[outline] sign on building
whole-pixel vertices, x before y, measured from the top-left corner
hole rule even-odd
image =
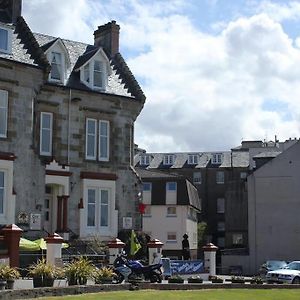
[[[33,230],[41,230],[41,214],[30,214],[30,229]]]

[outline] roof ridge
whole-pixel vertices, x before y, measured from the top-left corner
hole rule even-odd
[[[46,71],[49,72],[50,70],[50,65],[48,61],[46,56],[40,47],[33,34],[31,30],[22,16],[17,17],[16,27],[16,31],[19,37],[24,45],[24,48],[28,50],[28,52],[34,61]]]
[[[121,76],[122,80],[125,85],[125,87],[129,89],[130,93],[132,93],[135,97],[140,99],[143,103],[144,101],[145,103],[146,97],[137,81],[128,66],[124,59],[120,53],[116,53],[112,60],[116,68],[117,74],[118,72]]]

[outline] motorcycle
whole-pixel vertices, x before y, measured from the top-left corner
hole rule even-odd
[[[134,260],[127,260],[126,255],[121,255],[116,258],[114,265],[114,270],[116,274],[116,282],[121,283],[125,278],[125,281],[140,278],[148,280],[152,283],[156,282],[161,283],[162,281],[162,269],[161,271],[162,264],[158,264],[148,265],[144,266],[140,261]]]

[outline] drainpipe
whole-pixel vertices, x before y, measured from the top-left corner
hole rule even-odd
[[[68,110],[68,134],[67,151],[67,163],[69,166],[70,162],[70,134],[71,128],[70,130],[71,116],[71,103],[72,91],[70,87],[69,93]]]

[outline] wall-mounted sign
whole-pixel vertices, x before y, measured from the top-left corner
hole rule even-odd
[[[30,214],[30,229],[33,230],[41,230],[41,214]]]
[[[132,229],[132,217],[123,217],[123,229]]]

